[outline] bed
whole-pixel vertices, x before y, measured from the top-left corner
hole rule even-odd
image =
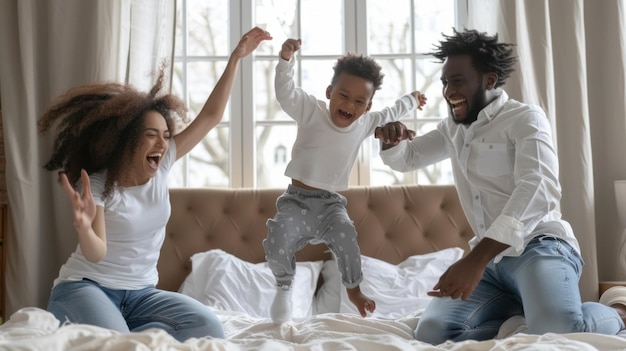
[[[348,302],[333,258],[324,245],[311,245],[297,253],[298,263],[294,285],[294,321],[281,325],[274,325],[268,317],[268,307],[273,295],[273,278],[265,263],[261,243],[265,236],[265,221],[275,213],[275,201],[282,189],[171,189],[172,212],[158,266],[160,277],[159,287],[189,295],[201,301],[214,311],[223,322],[226,339],[201,338],[178,342],[162,330],[152,329],[138,333],[124,334],[93,326],[74,324],[60,326],[53,316],[41,308],[31,307],[16,311],[0,328],[0,349],[81,351],[86,350],[294,350],[477,350],[626,350],[626,337],[586,333],[527,335],[522,318],[513,318],[503,325],[497,338],[486,341],[449,342],[434,346],[414,340],[413,331],[429,298],[425,294],[444,270],[466,252],[473,234],[463,215],[454,186],[412,186],[356,187],[343,193],[348,199],[348,211],[357,228],[365,278],[360,288],[377,301],[377,311],[365,318],[358,316],[354,307]]]

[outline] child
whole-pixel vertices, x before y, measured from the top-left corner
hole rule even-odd
[[[362,279],[360,255],[355,228],[346,211],[346,198],[336,191],[347,190],[350,172],[362,141],[374,134],[376,127],[403,117],[416,108],[421,109],[427,98],[417,91],[402,97],[392,106],[377,112],[369,112],[375,91],[381,88],[383,75],[380,66],[370,57],[348,54],[337,61],[331,83],[326,90],[329,106],[294,86],[293,55],[301,46],[301,39],[287,39],[282,45],[279,62],[276,68],[275,87],[277,99],[284,111],[298,123],[298,133],[292,152],[292,158],[284,174],[292,179],[291,185],[277,200],[277,215],[267,222],[268,234],[263,243],[267,261],[276,279],[277,293],[271,309],[271,317],[276,324],[291,320],[291,285],[295,271],[295,253],[308,244],[325,243],[335,256],[350,300],[356,306],[363,317],[375,310],[375,302],[360,292],[359,285]]]

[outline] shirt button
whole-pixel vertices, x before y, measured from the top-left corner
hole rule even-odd
[[[467,143],[463,146],[468,147],[469,147],[469,143],[468,145]]]
[[[477,196],[476,194],[475,199],[478,200],[479,198],[478,194]]]
[[[480,229],[483,229],[485,227],[483,226],[485,225],[481,224],[479,225]]]

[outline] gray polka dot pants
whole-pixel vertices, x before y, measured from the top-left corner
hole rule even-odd
[[[356,231],[352,221],[348,216],[346,209],[347,199],[340,194],[323,190],[309,190],[290,185],[287,190],[277,199],[277,213],[275,217],[267,221],[267,237],[263,242],[267,262],[275,277],[278,285],[291,285],[295,272],[296,263],[295,258],[295,253],[309,244],[325,243],[335,256],[342,279],[344,285],[348,288],[356,287],[362,281],[361,263]]]

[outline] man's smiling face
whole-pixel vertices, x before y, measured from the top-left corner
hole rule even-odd
[[[442,92],[451,109],[453,120],[458,124],[462,124],[469,125],[477,119],[479,112],[491,101],[488,97],[487,91],[489,87],[493,87],[492,83],[486,82],[489,78],[479,72],[472,64],[472,57],[469,55],[456,55],[447,57],[443,65],[441,79],[443,86]]]

